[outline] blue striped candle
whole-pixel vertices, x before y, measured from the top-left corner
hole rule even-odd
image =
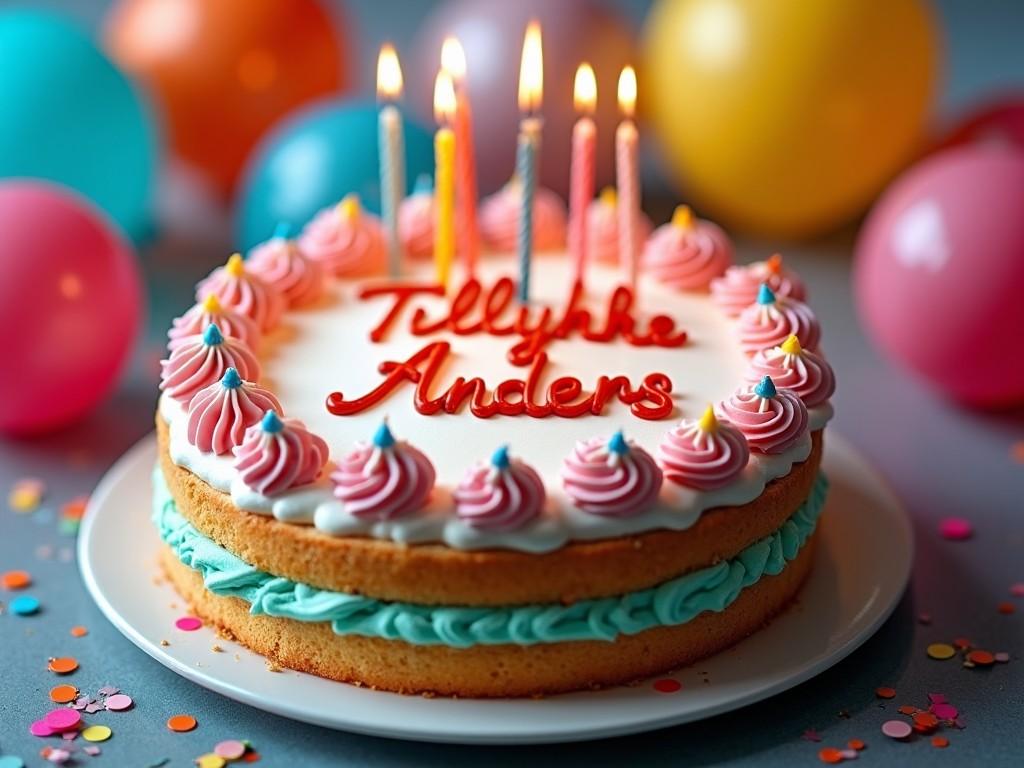
[[[401,115],[395,104],[387,104],[380,109],[378,143],[379,156],[382,218],[388,235],[389,259],[389,272],[392,278],[400,276],[401,270],[401,244],[398,228],[398,210],[405,190],[404,141]]]
[[[529,302],[530,292],[530,276],[533,246],[533,223],[534,203],[536,191],[538,151],[540,131],[539,121],[533,118],[528,118],[522,122],[517,148],[516,173],[521,195],[519,224],[517,234],[517,252],[520,270],[519,285],[519,300],[524,303]]]

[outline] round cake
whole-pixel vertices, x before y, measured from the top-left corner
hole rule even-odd
[[[819,466],[835,377],[820,352],[820,326],[805,301],[804,284],[775,257],[746,266],[733,266],[730,240],[719,228],[684,211],[649,235],[635,286],[615,262],[595,261],[579,274],[563,249],[535,255],[528,302],[517,297],[521,264],[510,253],[487,253],[471,269],[457,262],[443,285],[428,261],[406,260],[402,276],[388,277],[384,231],[376,218],[348,202],[320,213],[295,240],[283,234],[217,269],[197,286],[196,304],[173,322],[156,421],[161,456],[154,474],[154,521],[162,539],[161,566],[200,617],[277,664],[345,682],[399,692],[483,697],[540,695],[628,682],[687,664],[734,644],[762,626],[792,601],[812,566],[816,527],[828,488]]]

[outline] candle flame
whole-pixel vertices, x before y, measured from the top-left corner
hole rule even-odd
[[[394,100],[401,96],[403,88],[403,77],[398,57],[393,45],[386,43],[381,47],[378,59],[377,68],[377,92],[379,99]]]
[[[525,33],[522,53],[518,93],[518,104],[521,111],[525,113],[532,113],[538,111],[541,105],[543,90],[543,58],[541,28],[539,22],[534,20],[529,23]]]
[[[454,81],[458,82],[465,78],[466,74],[466,60],[464,50],[457,38],[449,36],[445,39],[442,45],[441,54],[441,68],[449,74]]]
[[[590,115],[594,113],[596,107],[597,95],[596,77],[590,63],[584,62],[577,69],[574,82],[574,104],[578,112]]]
[[[632,66],[625,66],[619,76],[617,93],[619,106],[623,115],[628,118],[632,118],[635,113],[635,107],[637,95],[637,84],[635,71]]]
[[[435,120],[442,125],[449,125],[454,115],[456,107],[456,100],[452,78],[448,72],[442,69],[438,74],[435,81],[434,96],[434,108]]]

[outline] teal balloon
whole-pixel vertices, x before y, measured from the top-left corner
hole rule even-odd
[[[371,102],[329,102],[303,110],[280,125],[260,144],[247,166],[236,211],[236,234],[240,247],[246,250],[271,236],[281,221],[300,229],[321,209],[337,202],[347,194],[356,193],[367,210],[379,213],[380,203],[378,152],[378,108]],[[403,116],[407,194],[418,176],[433,171],[432,135],[422,126]]]
[[[105,57],[85,33],[55,13],[19,9],[0,12],[0,177],[33,177],[51,180],[76,190],[108,214],[136,242],[147,234],[151,225],[151,203],[158,163],[157,132],[148,109],[128,79]]]

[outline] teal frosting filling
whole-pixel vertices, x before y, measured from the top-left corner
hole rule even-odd
[[[154,478],[154,519],[162,538],[185,565],[200,572],[207,589],[217,595],[238,597],[250,603],[252,613],[312,622],[330,622],[335,633],[400,640],[419,645],[443,645],[462,648],[480,644],[529,644],[592,640],[612,641],[620,634],[632,635],[654,627],[682,625],[705,611],[722,611],[735,601],[743,589],[757,582],[762,576],[778,574],[794,558],[815,529],[828,490],[824,475],[818,475],[809,498],[777,531],[743,550],[737,557],[685,575],[652,588],[613,597],[583,600],[567,606],[558,604],[493,607],[436,606],[386,602],[356,595],[320,589],[259,571],[201,534],[180,515],[158,468]]]

